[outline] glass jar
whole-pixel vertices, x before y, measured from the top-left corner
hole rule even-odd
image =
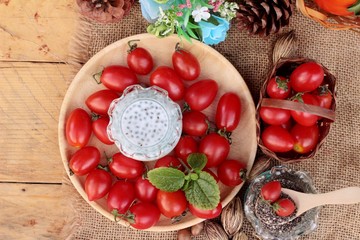
[[[145,88],[139,85],[133,85],[126,88],[120,98],[114,100],[109,107],[108,113],[110,120],[107,130],[108,136],[125,156],[138,160],[145,161],[149,161],[161,158],[173,150],[180,138],[182,130],[182,114],[180,106],[169,98],[167,91],[155,86]]]
[[[270,170],[263,173],[256,177],[251,183],[245,194],[244,212],[247,218],[254,228],[258,236],[265,240],[291,240],[298,239],[300,236],[308,234],[312,232],[317,228],[320,209],[320,207],[314,208],[289,221],[282,221],[280,216],[278,219],[269,219],[266,222],[267,216],[260,216],[261,210],[257,209],[262,204],[256,204],[260,201],[265,201],[260,198],[260,190],[262,186],[268,182],[276,180],[280,182],[282,187],[287,188],[306,193],[317,193],[313,181],[307,173],[302,171],[295,171],[283,166],[275,166]]]

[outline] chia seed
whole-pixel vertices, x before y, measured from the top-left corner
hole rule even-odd
[[[162,140],[166,133],[168,124],[167,124],[169,120],[164,108],[160,106],[158,102],[139,99],[139,100],[130,105],[125,111],[124,116],[128,116],[123,118],[124,119],[122,127],[123,131],[128,138],[128,140],[137,145],[141,147],[147,147],[156,144]],[[156,117],[157,121],[153,121],[155,115]],[[154,134],[148,135],[149,132]],[[164,128],[164,123],[167,125]],[[131,132],[131,135],[127,134]]]
[[[282,217],[277,215],[270,204],[261,198],[260,192],[261,186],[267,182],[262,183],[262,185],[256,186],[256,193],[257,197],[256,201],[251,203],[250,207],[254,212],[257,217],[263,224],[264,228],[275,235],[280,233],[287,232],[294,228],[298,224],[302,221],[305,213],[293,219],[293,218],[296,213],[296,208],[294,213],[287,217]],[[290,180],[286,178],[280,178],[275,180],[279,181],[282,187],[290,189],[301,192],[305,192],[304,185],[300,180],[295,178],[291,175],[292,179]],[[287,194],[281,193],[280,198],[288,198],[293,201]]]

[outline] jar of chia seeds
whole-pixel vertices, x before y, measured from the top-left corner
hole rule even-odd
[[[281,187],[295,190],[300,192],[309,193],[317,193],[311,178],[306,172],[292,170],[284,166],[275,166],[270,170],[263,173],[256,177],[251,183],[245,194],[244,212],[247,218],[254,228],[257,235],[265,240],[292,240],[297,239],[301,236],[309,234],[317,229],[320,209],[321,207],[314,208],[295,218],[291,217],[285,218],[276,215],[270,204],[263,200],[260,193],[263,185],[272,181],[278,181],[281,183]],[[287,194],[281,193],[282,198],[287,197]]]
[[[158,159],[166,155],[173,150],[180,138],[182,130],[182,114],[180,106],[168,97],[167,91],[155,86],[145,88],[139,85],[133,85],[126,88],[120,98],[114,100],[109,107],[108,113],[110,120],[107,130],[108,136],[125,156],[138,160],[147,161]]]

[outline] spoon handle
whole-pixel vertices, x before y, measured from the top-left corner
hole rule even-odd
[[[317,194],[313,195],[314,200],[320,205],[329,204],[355,204],[360,202],[360,187],[346,187],[348,188],[344,188],[329,192],[320,194]]]

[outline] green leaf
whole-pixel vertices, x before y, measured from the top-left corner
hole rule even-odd
[[[183,187],[185,179],[185,174],[181,171],[177,169],[165,167],[159,167],[161,168],[156,168],[149,171],[148,174],[148,178],[151,183],[152,184],[157,188],[164,191],[171,192],[177,191]]]
[[[216,26],[220,25],[219,24],[219,23],[216,19],[216,17],[215,19],[212,15],[207,21],[211,23]]]
[[[187,26],[193,29],[200,28],[200,26],[192,23],[192,22],[189,21],[187,24]]]
[[[199,178],[195,181],[191,181],[185,192],[186,197],[189,203],[200,209],[206,210],[210,210],[216,208],[220,201],[220,191],[219,187],[216,182],[216,181],[209,173],[201,171],[199,174]]]
[[[360,15],[360,0],[358,0],[358,1],[348,8],[349,13],[350,12],[352,12],[356,15]]]
[[[207,158],[205,154],[201,153],[192,153],[187,157],[187,161],[189,165],[193,170],[197,171],[201,171],[205,166],[207,162]]]
[[[183,24],[185,28],[186,28],[189,21],[190,14],[190,10],[186,11],[186,12],[184,16],[184,23]]]
[[[177,27],[177,32],[180,38],[183,37],[189,42],[192,43],[191,39],[187,33],[180,27]]]
[[[195,39],[199,39],[198,38],[195,33],[190,29],[192,28],[187,28],[187,31],[190,36],[191,37]]]

